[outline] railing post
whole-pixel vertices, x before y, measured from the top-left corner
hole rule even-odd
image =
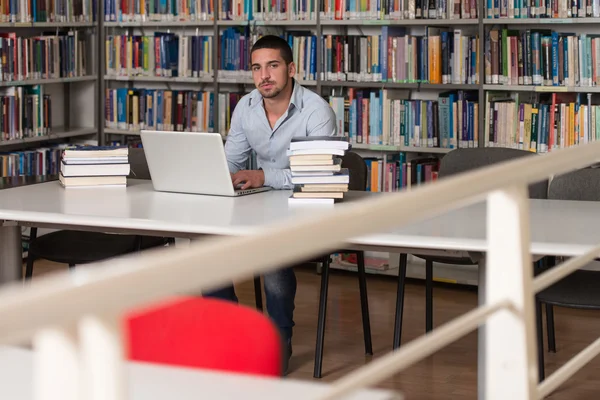
[[[486,263],[485,296],[486,305],[507,299],[514,304],[516,312],[506,310],[500,311],[488,319],[485,328],[485,347],[478,351],[485,351],[485,400],[528,400],[536,398],[537,376],[536,340],[534,318],[534,295],[532,291],[532,264],[529,250],[530,240],[529,205],[527,186],[509,188],[492,192],[488,195],[487,214],[487,229],[488,251]]]
[[[116,316],[90,315],[82,318],[79,324],[82,354],[82,362],[84,374],[82,381],[82,399],[89,400],[122,400],[126,398],[123,341],[121,334],[121,325],[119,320]]]
[[[35,400],[80,400],[80,367],[79,350],[76,331],[74,327],[48,327],[37,332],[33,337],[32,343],[34,352],[33,392]]]

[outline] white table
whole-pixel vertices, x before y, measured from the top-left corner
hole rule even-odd
[[[166,399],[183,400],[211,399],[218,400],[282,400],[308,400],[326,392],[327,384],[314,382],[251,376],[240,374],[163,366],[151,364],[129,362],[126,369],[129,400],[162,400]],[[0,384],[1,398],[9,400],[33,400],[32,378],[33,374],[33,354],[30,350],[13,347],[0,347]],[[397,392],[385,390],[368,389],[356,392],[344,398],[348,400],[402,400],[403,396]]]
[[[28,225],[42,227],[161,235],[182,238],[203,235],[245,235],[258,232],[266,225],[306,213],[325,212],[332,208],[289,206],[287,200],[291,191],[272,191],[235,198],[154,192],[149,181],[130,180],[127,188],[82,188],[64,189],[56,182],[0,190],[0,221],[4,221],[0,235],[5,240],[0,240],[0,279],[14,278],[21,266],[20,231],[16,225]],[[407,250],[482,253],[486,251],[486,205],[482,202],[391,231],[350,239],[348,247],[397,252]],[[532,254],[571,256],[581,254],[600,241],[600,202],[530,200],[531,216]],[[6,254],[18,252],[18,259],[9,259]],[[398,195],[366,193],[362,196],[387,195]]]
[[[273,191],[236,198],[231,198],[154,192],[149,181],[130,180],[128,188],[94,188],[64,189],[56,182],[0,190],[0,221],[4,221],[0,234],[0,282],[18,279],[21,275],[21,258],[20,225],[145,234],[186,238],[202,235],[246,235],[258,232],[267,225],[306,213],[325,212],[331,208],[288,206],[289,191]],[[486,204],[482,202],[394,230],[351,239],[345,247],[378,251],[419,254],[470,255],[479,260],[486,251]],[[531,253],[537,255],[577,256],[590,249],[600,242],[600,202],[530,200],[531,228]],[[480,264],[480,299],[484,291],[485,266]],[[363,196],[386,195],[400,195],[367,193]],[[480,347],[483,336],[480,328]]]

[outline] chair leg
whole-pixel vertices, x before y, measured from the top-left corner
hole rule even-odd
[[[257,310],[258,310],[263,313],[263,309],[262,292],[261,279],[259,275],[254,277],[254,281],[255,301]]]
[[[364,252],[360,251],[357,254],[357,263],[359,282],[359,286],[361,306],[364,339],[365,349],[365,353],[369,355],[373,355],[372,347],[370,323],[366,278]]]
[[[35,258],[31,253],[32,252],[28,252],[26,267],[25,279],[28,280],[32,278],[33,270],[33,269]],[[30,245],[29,245],[31,248],[31,243],[36,240],[37,236],[37,228],[35,227],[31,227],[30,230],[30,242],[29,240]]]
[[[432,330],[433,322],[433,293],[432,295],[433,287],[433,261],[426,261],[426,332],[430,332]]]
[[[393,348],[394,350],[400,347],[401,341],[402,327],[403,315],[403,311],[405,288],[406,273],[407,263],[407,254],[400,254],[398,279],[397,290],[396,310],[395,321],[394,333]]]
[[[555,332],[554,322],[553,305],[549,304],[545,304],[546,314],[547,325],[548,347],[548,351],[551,352],[556,353]]]
[[[539,382],[542,382],[545,378],[544,354],[543,337],[542,309],[540,301],[536,299],[535,302],[536,311],[535,309],[536,317],[537,340],[538,358],[538,370]]]
[[[142,245],[142,236],[140,235],[136,235],[134,245],[136,253],[137,252],[141,251]]]
[[[322,372],[322,368],[323,350],[326,316],[327,300],[328,286],[330,261],[328,257],[323,264],[321,276],[321,284],[319,306],[318,322],[316,343],[315,356],[314,372],[313,376],[316,378],[321,378]]]

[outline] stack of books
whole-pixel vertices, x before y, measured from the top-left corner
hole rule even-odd
[[[127,177],[130,172],[129,155],[127,147],[101,146],[92,146],[84,145],[64,148],[61,157],[59,181],[64,188],[77,187],[116,186],[125,187],[127,182]]]
[[[289,199],[289,204],[332,204],[342,201],[349,185],[349,172],[347,168],[342,168],[341,164],[342,158],[350,146],[346,137],[300,137],[293,139],[287,152],[289,159],[294,190]]]

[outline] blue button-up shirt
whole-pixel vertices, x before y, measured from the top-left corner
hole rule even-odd
[[[244,168],[252,149],[256,153],[258,167],[263,169],[265,177],[265,186],[269,186],[275,189],[289,189],[293,188],[289,166],[289,159],[286,153],[293,136],[332,136],[337,134],[336,119],[335,113],[329,105],[322,97],[294,81],[294,87],[287,111],[280,118],[272,129],[270,125],[263,104],[263,99],[257,88],[242,98],[236,106],[231,119],[230,129],[225,146],[225,152],[230,172],[234,173]]]

